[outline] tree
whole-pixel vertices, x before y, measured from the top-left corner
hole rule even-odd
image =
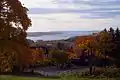
[[[120,48],[119,50],[120,46],[120,31],[118,27],[115,31],[115,43],[116,47],[115,47],[114,51],[116,54],[111,55],[116,59],[118,66],[120,66],[120,62],[119,64],[120,58]]]
[[[112,42],[114,42],[115,38],[115,33],[113,28],[111,26],[108,32],[111,38],[112,38]]]
[[[82,50],[83,53],[84,51],[84,50],[89,52],[90,53],[95,53],[97,46],[96,36],[89,35],[91,36],[83,36],[76,39],[75,44],[77,46]],[[92,52],[91,50],[92,47]]]
[[[95,54],[97,49],[97,45],[96,36],[91,36],[93,35],[89,36],[85,36],[77,38],[76,42],[75,42],[77,46],[78,44],[79,49],[80,47],[82,51],[82,56],[81,54],[82,57],[81,58],[86,56],[84,55],[88,55],[88,59],[89,63],[90,74],[91,74],[95,71],[93,71],[93,66],[95,63],[94,64],[95,59],[94,61],[95,57]]]
[[[26,40],[26,31],[31,24],[31,22],[27,15],[27,13],[28,9],[25,7],[23,7],[19,0],[0,0],[0,72],[12,71],[13,65],[18,65],[22,67],[22,66],[26,64],[27,61],[29,61],[28,59],[26,62],[26,58],[30,59],[28,57],[29,55],[27,54],[30,54],[30,50],[27,45]],[[5,65],[7,66],[2,66]]]
[[[102,53],[105,57],[105,66],[107,65],[106,62],[107,64],[106,60],[107,62],[107,57],[110,56],[112,51],[114,50],[115,46],[114,42],[113,41],[114,36],[114,32],[112,28],[111,27],[109,32],[107,31],[102,31],[97,35],[98,39],[99,47],[100,53]]]
[[[44,59],[44,53],[42,49],[37,49],[39,48],[35,49],[35,51],[33,48],[32,53],[32,57],[33,61],[32,59],[33,64],[35,64],[40,61],[43,61]]]
[[[106,27],[102,32],[107,32],[107,31]]]
[[[57,42],[57,45],[58,49],[62,50],[64,48],[64,44],[59,42],[58,44]]]
[[[71,59],[77,58],[78,57],[73,48],[69,48],[66,52],[68,54],[68,58]]]
[[[115,41],[120,41],[120,31],[118,27],[115,32]]]
[[[66,62],[67,62],[69,58],[67,53],[63,51],[59,50],[54,50],[52,53],[52,58],[56,64],[57,68],[63,68],[64,67]]]

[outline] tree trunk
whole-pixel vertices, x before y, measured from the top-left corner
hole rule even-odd
[[[92,70],[93,72],[92,67],[92,65],[89,66],[89,72],[91,76],[92,74]]]
[[[105,50],[105,59],[104,66],[106,69],[107,63],[107,55]]]

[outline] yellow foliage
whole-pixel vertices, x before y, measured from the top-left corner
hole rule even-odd
[[[34,63],[43,61],[45,59],[44,56],[44,51],[41,49],[32,49],[33,62]]]

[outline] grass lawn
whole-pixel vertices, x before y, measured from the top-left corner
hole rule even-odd
[[[43,78],[37,77],[28,77],[16,76],[12,76],[4,75],[0,75],[0,80],[120,80],[120,78],[118,79],[110,78],[112,79],[104,78],[94,79],[86,78],[82,78],[76,79],[73,77],[74,78],[70,77],[62,79],[58,78],[51,78],[47,77]]]
[[[34,77],[26,77],[16,76],[12,76],[0,75],[0,80],[61,80],[58,78],[49,78],[45,77],[47,78]]]

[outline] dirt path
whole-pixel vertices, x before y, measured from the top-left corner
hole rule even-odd
[[[59,76],[60,73],[64,73],[77,72],[83,72],[88,71],[88,68],[86,67],[79,67],[68,69],[57,69],[54,67],[47,67],[45,68],[38,68],[34,70],[36,72],[46,76]]]

